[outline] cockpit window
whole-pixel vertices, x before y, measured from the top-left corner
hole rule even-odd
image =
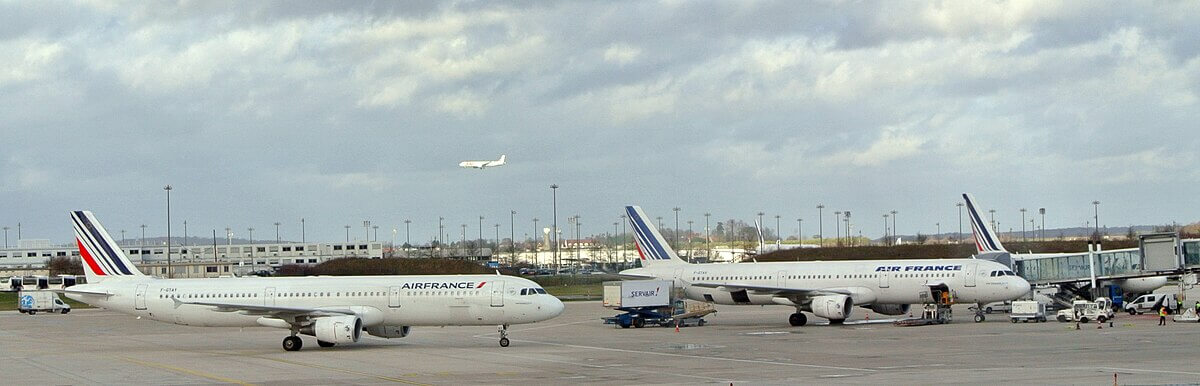
[[[526,292],[530,289],[527,289],[523,288],[522,290],[521,288],[520,295],[522,295],[523,296],[529,294]]]

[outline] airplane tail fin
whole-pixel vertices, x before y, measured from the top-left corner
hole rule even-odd
[[[633,229],[636,243],[641,261],[644,267],[689,264],[681,259],[669,245],[639,206],[626,206],[626,211]]]
[[[144,276],[125,255],[122,249],[113,239],[90,211],[73,211],[71,215],[77,243],[86,277],[90,283],[100,281],[106,278],[119,276],[128,277],[139,277]]]
[[[764,252],[765,242],[760,222],[757,220],[755,220],[755,228],[757,235],[758,244],[757,245],[757,254],[761,256]]]
[[[506,163],[506,154],[502,154],[497,163],[497,165],[502,165]]]
[[[965,193],[962,196],[967,207],[977,251],[981,254],[998,253],[1003,253],[1007,252],[996,233],[992,230],[990,225],[984,219],[975,203],[972,195]]]

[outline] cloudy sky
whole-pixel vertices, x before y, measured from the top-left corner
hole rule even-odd
[[[826,232],[832,233],[831,211],[851,209],[864,236],[879,237],[884,211],[898,210],[901,234],[956,229],[958,193],[972,191],[986,208],[995,208],[1002,228],[1019,227],[1019,208],[1048,208],[1047,227],[1081,226],[1092,218],[1092,200],[1100,200],[1101,224],[1112,226],[1200,220],[1200,108],[1200,3],[1192,2],[967,2],[612,2],[428,3],[406,2],[3,2],[0,9],[0,225],[22,224],[24,237],[70,241],[67,210],[94,210],[113,233],[147,223],[149,235],[166,233],[164,185],[171,184],[175,235],[186,219],[192,236],[232,227],[239,238],[254,226],[256,238],[274,238],[273,222],[282,222],[283,238],[299,239],[299,219],[306,218],[309,240],[341,241],[348,223],[361,239],[363,219],[381,225],[380,240],[411,218],[414,241],[433,239],[440,215],[456,240],[464,222],[474,235],[480,214],[508,235],[509,210],[517,210],[517,237],[533,232],[531,219],[551,220],[551,183],[558,184],[559,219],[580,214],[585,234],[610,231],[626,203],[673,220],[671,207],[681,206],[681,220],[751,219],[757,211],[784,216],[786,234],[795,233],[795,218],[805,218],[805,234],[815,233],[818,203],[826,204]],[[460,160],[494,158],[508,153],[509,166],[481,171],[456,168]]]

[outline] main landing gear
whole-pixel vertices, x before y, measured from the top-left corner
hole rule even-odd
[[[983,307],[983,305],[977,303],[976,307],[975,308],[975,312],[974,321],[977,323],[983,322],[985,319]]]
[[[794,313],[789,316],[789,324],[792,326],[804,326],[807,322],[807,317],[803,313],[798,311],[798,312]]]
[[[504,324],[499,327],[498,331],[500,334],[499,346],[503,347],[508,347],[510,343],[509,339],[507,337],[507,332],[508,324]]]

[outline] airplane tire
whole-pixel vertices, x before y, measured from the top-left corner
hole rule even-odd
[[[502,347],[508,347],[510,343],[509,339],[507,338],[501,338],[499,341],[499,345]]]
[[[295,336],[289,336],[284,339],[282,344],[285,351],[298,351],[303,347],[303,341],[299,337]]]
[[[331,342],[327,342],[318,340],[318,345],[323,348],[334,347],[336,343]]]
[[[802,313],[797,312],[789,316],[789,324],[792,326],[804,326],[807,321],[807,317]]]
[[[985,318],[983,314],[976,314],[974,318],[975,322],[978,323],[982,322],[986,319]]]

